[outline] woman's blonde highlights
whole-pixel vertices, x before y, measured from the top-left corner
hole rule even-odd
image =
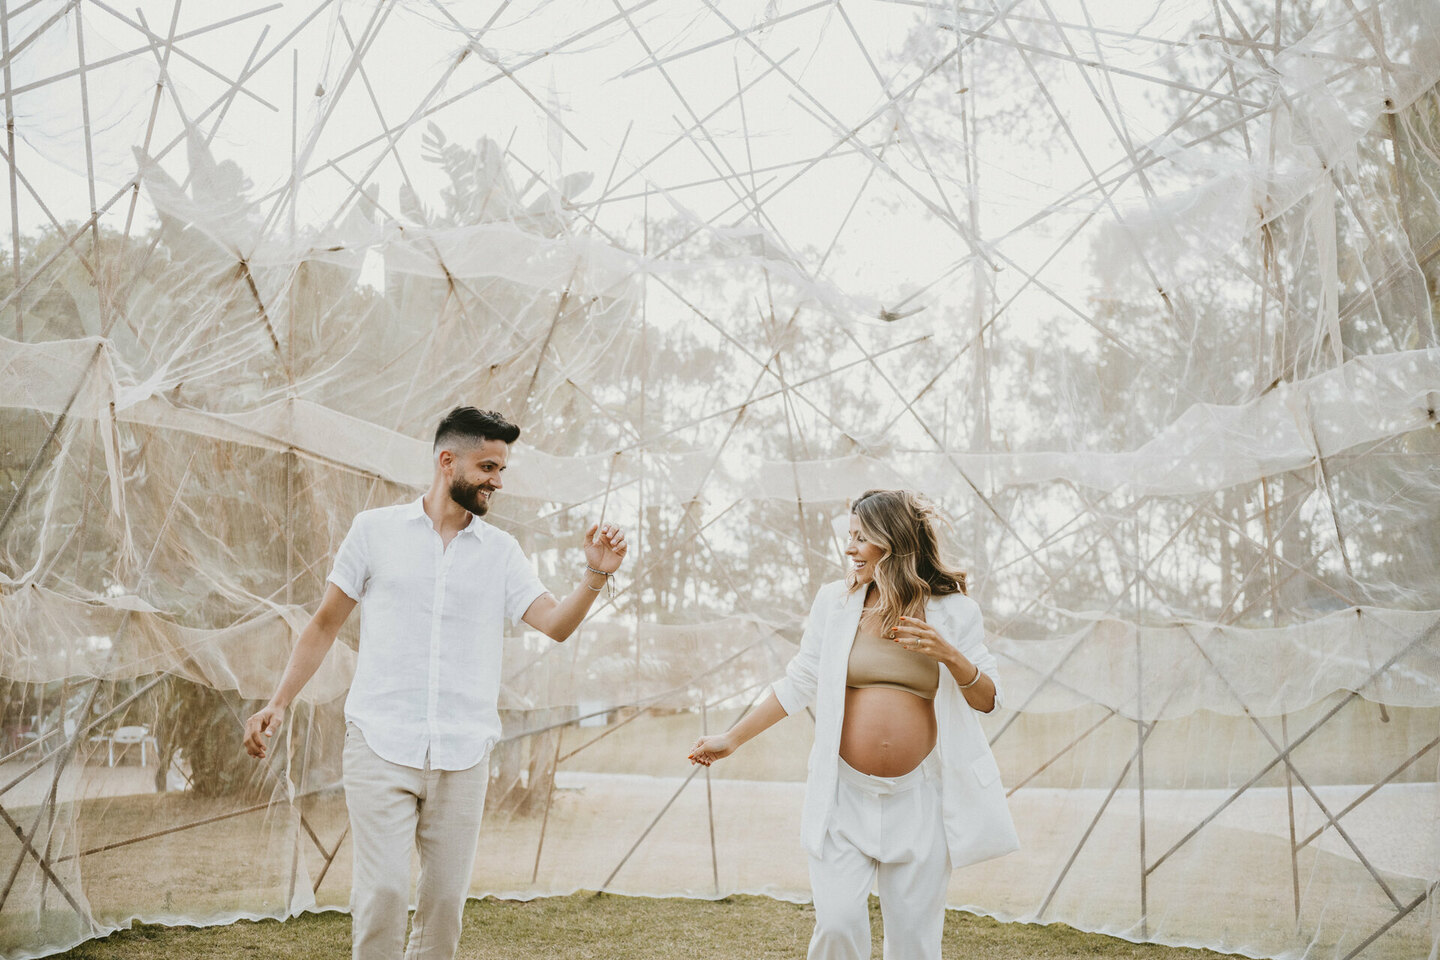
[[[923,618],[926,601],[931,597],[966,592],[966,574],[950,566],[941,556],[937,529],[938,513],[928,500],[907,490],[868,490],[852,503],[851,512],[857,517],[864,537],[884,550],[883,556],[874,564],[874,579],[879,601],[866,613],[867,624],[875,633],[884,634],[897,625],[901,616]],[[855,590],[860,584],[852,571],[848,580],[850,590]]]

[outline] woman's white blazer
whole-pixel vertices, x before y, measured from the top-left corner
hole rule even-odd
[[[790,715],[814,704],[815,727],[801,827],[802,846],[818,859],[834,811],[848,662],[863,606],[863,592],[848,593],[842,580],[824,585],[818,592],[807,621],[800,648],[773,689],[782,708]],[[952,869],[1007,854],[1020,847],[996,764],[983,729],[948,669],[942,668],[935,703],[940,758],[943,819]],[[995,657],[986,649],[979,606],[962,593],[930,599],[924,618],[947,640],[991,678],[996,687],[996,705],[1001,702]]]

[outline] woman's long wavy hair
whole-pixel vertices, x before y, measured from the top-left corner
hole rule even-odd
[[[868,490],[852,503],[851,512],[857,517],[864,537],[882,549],[885,554],[874,564],[874,582],[878,591],[878,602],[866,615],[867,625],[881,636],[897,625],[901,616],[923,618],[926,601],[931,597],[966,592],[966,573],[948,565],[941,556],[936,526],[939,516],[932,504],[921,496],[906,490]],[[853,571],[847,577],[847,585],[852,592],[860,586]]]

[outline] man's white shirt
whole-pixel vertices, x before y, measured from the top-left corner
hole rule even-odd
[[[360,605],[361,624],[357,666],[345,707],[346,721],[356,723],[372,750],[386,761],[423,769],[428,754],[432,770],[465,770],[482,760],[502,734],[497,707],[502,663],[504,619],[516,624],[531,604],[546,591],[515,538],[475,517],[445,547],[420,501],[358,513],[337,554],[329,580]]]

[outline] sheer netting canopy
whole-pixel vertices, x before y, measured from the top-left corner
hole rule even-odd
[[[561,645],[522,626],[507,634],[498,746],[472,893],[530,897],[587,889],[646,895],[809,897],[798,827],[812,719],[794,716],[712,770],[689,765],[688,748],[760,700],[793,653],[816,588],[839,577],[849,499],[872,487],[911,487],[935,499],[1000,663],[1007,703],[985,719],[1024,849],[953,875],[949,904],[999,917],[1282,958],[1419,958],[1440,950],[1440,431],[1440,4],[1430,0],[294,0],[276,2],[14,0],[0,5],[8,235],[0,287],[0,956],[31,958],[142,920],[210,924],[347,905],[351,854],[340,774],[344,703],[359,630],[353,616],[263,764],[243,755],[241,721],[271,694],[355,513],[415,498],[429,482],[434,425],[457,403],[503,410],[524,428],[490,520],[519,539],[549,589],[568,593],[583,572],[582,531],[601,518],[628,529],[630,558],[583,628]]]

